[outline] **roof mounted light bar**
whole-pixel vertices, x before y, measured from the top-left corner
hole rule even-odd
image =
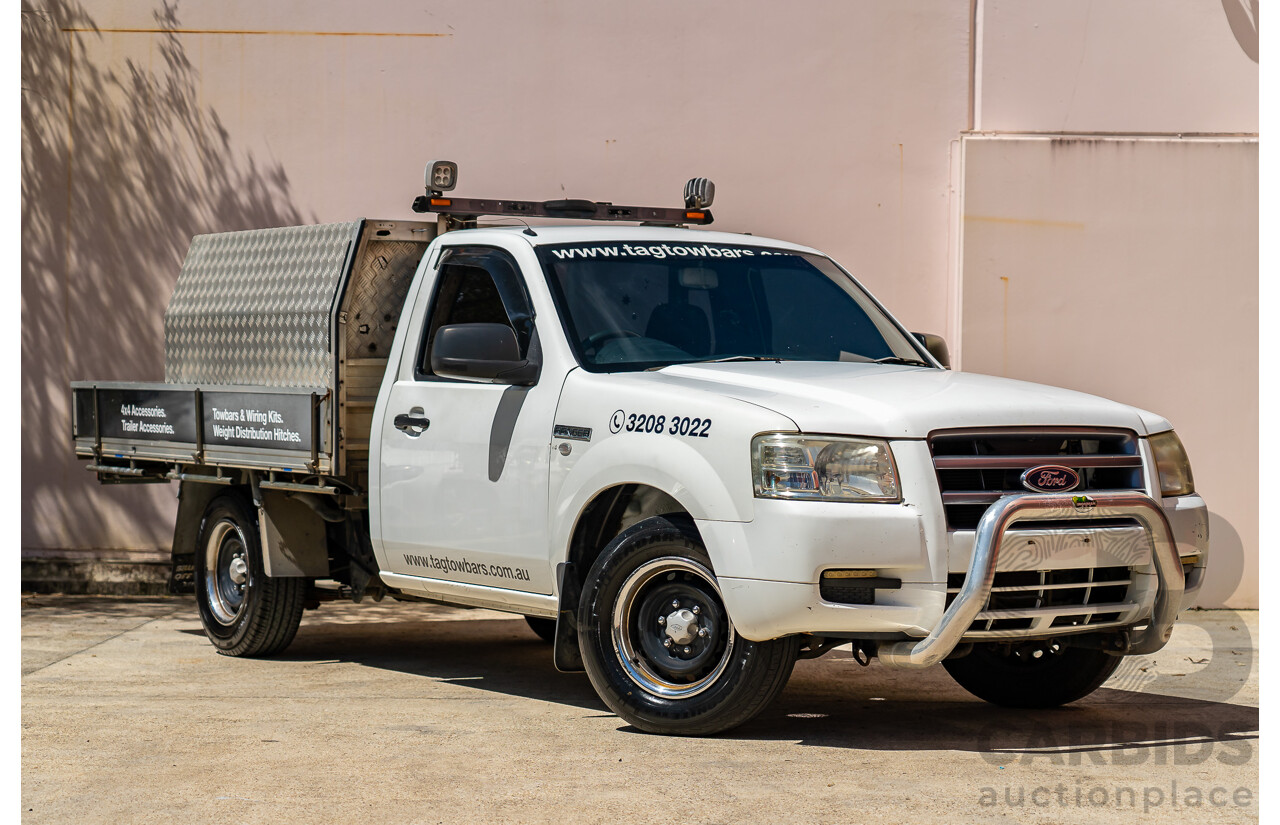
[[[472,222],[481,216],[503,216],[552,218],[597,221],[627,221],[666,225],[698,224],[707,225],[714,221],[709,209],[714,195],[714,184],[706,178],[694,178],[685,185],[685,208],[621,206],[610,203],[576,199],[525,201],[458,198],[446,196],[445,192],[453,189],[457,181],[457,164],[447,161],[434,161],[425,168],[426,194],[416,197],[412,205],[413,212],[441,214],[461,222]]]

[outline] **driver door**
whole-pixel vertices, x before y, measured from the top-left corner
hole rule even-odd
[[[414,364],[402,365],[380,422],[381,518],[385,569],[404,575],[550,595],[553,578],[548,555],[548,473],[552,430],[559,385],[545,377],[532,386],[512,386],[463,380],[432,374],[430,363],[431,345],[440,326],[472,323],[502,323],[514,329],[524,357],[539,345],[531,305],[518,264],[504,250],[488,247],[448,247],[438,263],[433,295]]]

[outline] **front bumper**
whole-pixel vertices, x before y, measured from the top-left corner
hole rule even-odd
[[[990,595],[1002,544],[1007,530],[1018,522],[1034,519],[1060,521],[1067,525],[1074,520],[1105,518],[1128,518],[1137,521],[1151,541],[1152,560],[1156,575],[1154,605],[1146,627],[1133,633],[1127,653],[1154,653],[1167,643],[1183,599],[1184,577],[1177,545],[1167,518],[1157,502],[1141,492],[1100,492],[1085,496],[1032,494],[1004,496],[987,510],[978,526],[972,556],[963,587],[925,639],[881,645],[878,656],[885,665],[919,668],[938,663],[953,651],[985,606]]]
[[[972,568],[977,532],[948,530],[939,508],[916,504],[938,498],[936,489],[906,490],[906,504],[857,504],[758,500],[753,522],[697,521],[711,556],[729,613],[741,635],[759,641],[800,633],[839,638],[877,639],[883,642],[926,639],[937,628],[948,608],[948,572],[953,576],[951,592],[957,595],[957,579]],[[1162,592],[1150,531],[1135,519],[1131,527],[1100,527],[1097,509],[1088,514],[1062,513],[1060,528],[1019,524],[996,540],[995,571],[1078,570],[1124,566],[1132,582],[1124,605],[1107,606],[1121,613],[1086,626],[1064,626],[1069,614],[1103,610],[1091,604],[1086,611],[1064,607],[1019,611],[1034,616],[1027,630],[982,631],[983,623],[963,634],[962,642],[1031,638],[1130,628],[1150,617]],[[1191,606],[1202,582],[1208,547],[1207,509],[1198,495],[1156,500],[1140,493],[1122,493],[1139,498],[1144,513],[1160,512],[1185,580],[1180,597],[1169,602],[1178,610]],[[902,581],[901,590],[877,590],[874,604],[838,604],[822,599],[819,582],[823,570],[831,568],[865,568]],[[1050,505],[1049,495],[1010,496],[1035,501],[1040,509]],[[1053,517],[1039,509],[1036,522]],[[1112,494],[1094,493],[1097,502]]]

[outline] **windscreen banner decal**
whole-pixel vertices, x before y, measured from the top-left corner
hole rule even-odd
[[[553,248],[549,251],[559,260],[590,259],[648,258],[660,260],[670,257],[716,259],[735,259],[748,257],[785,256],[795,253],[758,248],[718,246],[704,244],[684,245],[663,243],[629,244],[618,244],[582,246],[563,248]]]

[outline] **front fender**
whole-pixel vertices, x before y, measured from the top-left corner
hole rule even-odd
[[[637,440],[613,439],[589,450],[565,477],[551,523],[556,531],[552,544],[559,550],[559,561],[567,558],[571,538],[581,516],[589,503],[607,489],[624,484],[638,484],[653,487],[672,497],[695,519],[722,521],[750,521],[752,517],[752,499],[738,500],[708,459],[697,452],[691,445],[674,442],[656,453]],[[719,564],[713,553],[713,565]]]
[[[550,476],[549,502],[553,564],[567,559],[573,532],[586,506],[605,489],[624,484],[648,485],[671,496],[696,520],[747,522],[754,517],[750,451],[752,437],[761,432],[797,430],[792,419],[757,405],[675,383],[661,373],[594,374],[576,370],[567,377],[554,422],[565,433],[585,433],[587,439],[554,437]],[[687,425],[692,419],[706,423],[696,431]],[[635,426],[632,421],[648,419],[650,427]],[[677,421],[684,423],[683,434],[670,426]]]

